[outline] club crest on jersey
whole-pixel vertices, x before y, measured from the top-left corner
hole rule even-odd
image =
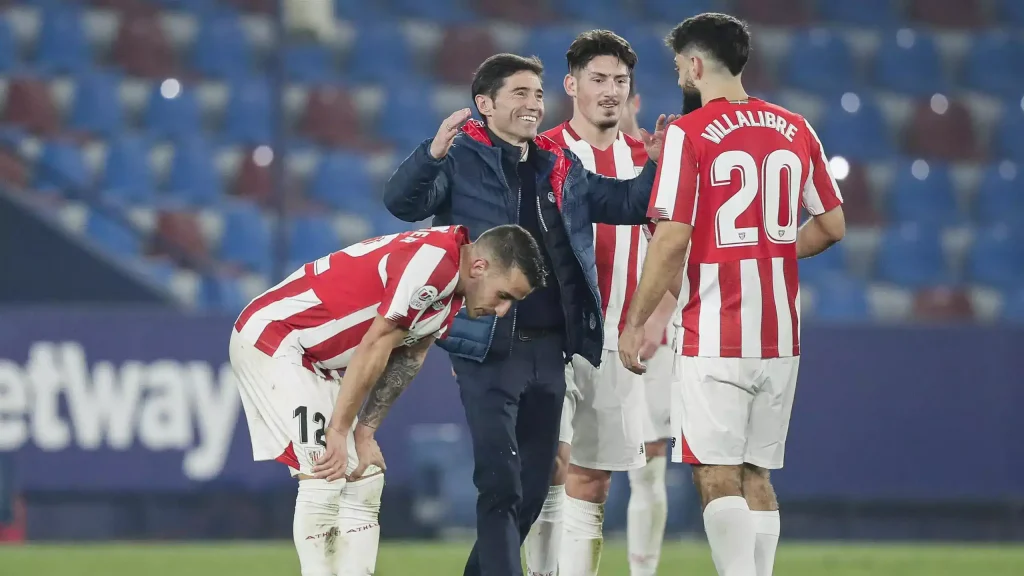
[[[644,167],[642,166],[634,166],[635,176],[639,176],[643,171]]]
[[[424,286],[415,292],[412,298],[411,298],[409,306],[415,310],[423,310],[437,298],[438,294],[437,289],[432,286]]]

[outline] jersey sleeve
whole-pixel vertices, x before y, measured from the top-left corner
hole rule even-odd
[[[821,142],[811,126],[805,121],[809,142],[809,171],[802,193],[802,203],[809,213],[814,216],[822,214],[831,210],[842,204],[843,200],[836,181],[832,174],[830,164],[824,152]]]
[[[648,217],[655,221],[667,220],[694,225],[698,198],[698,180],[699,176],[695,146],[692,138],[687,138],[683,128],[677,124],[672,124],[667,129],[664,143],[656,174],[648,212]]]
[[[380,315],[394,322],[404,329],[409,330],[426,309],[439,300],[443,300],[449,294],[458,277],[458,266],[443,248],[428,244],[422,244],[414,249],[397,251],[390,254],[385,267],[386,275],[383,297],[377,311]]]

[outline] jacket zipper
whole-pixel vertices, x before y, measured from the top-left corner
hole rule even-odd
[[[492,345],[497,326],[498,318],[494,318],[492,322],[492,326],[487,346],[488,352]],[[517,190],[517,201],[515,217],[516,224],[519,224],[519,211],[521,207],[521,185]],[[507,190],[511,191],[511,188],[504,173],[501,163],[501,159],[499,154],[499,173]],[[514,340],[515,328],[517,315],[517,311],[514,307],[513,312],[512,337],[510,341],[509,353],[511,354],[512,344]]]

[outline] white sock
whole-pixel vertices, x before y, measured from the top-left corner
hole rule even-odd
[[[705,527],[713,558],[719,576],[756,576],[754,559],[755,535],[752,516],[744,498],[740,496],[729,496],[713,500],[706,507],[703,515]]]
[[[380,535],[379,514],[382,492],[385,482],[381,474],[347,483],[342,493],[338,514],[338,526],[339,532],[336,562],[336,576],[366,576],[374,573]]]
[[[550,487],[539,516],[531,528],[525,542],[525,553],[528,576],[556,576],[558,567],[558,557],[563,528],[563,503],[565,499],[565,493],[564,484]]]
[[[631,491],[627,511],[627,543],[631,576],[654,576],[657,569],[666,526],[667,515],[666,462],[666,456],[654,456],[642,469],[628,471]]]
[[[560,576],[595,576],[598,571],[603,545],[604,504],[598,504],[567,497],[564,513],[564,530],[559,557],[558,567]]]
[[[337,518],[343,482],[329,483],[325,480],[310,479],[299,481],[293,524],[293,536],[300,565],[301,576],[333,576],[334,571],[333,567],[338,533]]]
[[[780,512],[776,511],[751,511],[756,537],[755,554],[756,576],[772,576],[775,557],[780,535]]]

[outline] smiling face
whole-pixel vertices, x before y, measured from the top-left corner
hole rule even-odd
[[[484,94],[476,95],[476,103],[480,112],[487,120],[488,127],[501,137],[511,143],[518,144],[534,139],[537,135],[539,127],[544,115],[544,94],[540,76],[534,72],[523,70],[508,76],[492,98]]]
[[[610,129],[617,126],[627,103],[630,86],[630,74],[628,66],[616,57],[611,55],[602,55],[593,58],[581,69],[567,76],[565,80],[567,93],[574,99],[577,112],[590,123],[601,129]]]

